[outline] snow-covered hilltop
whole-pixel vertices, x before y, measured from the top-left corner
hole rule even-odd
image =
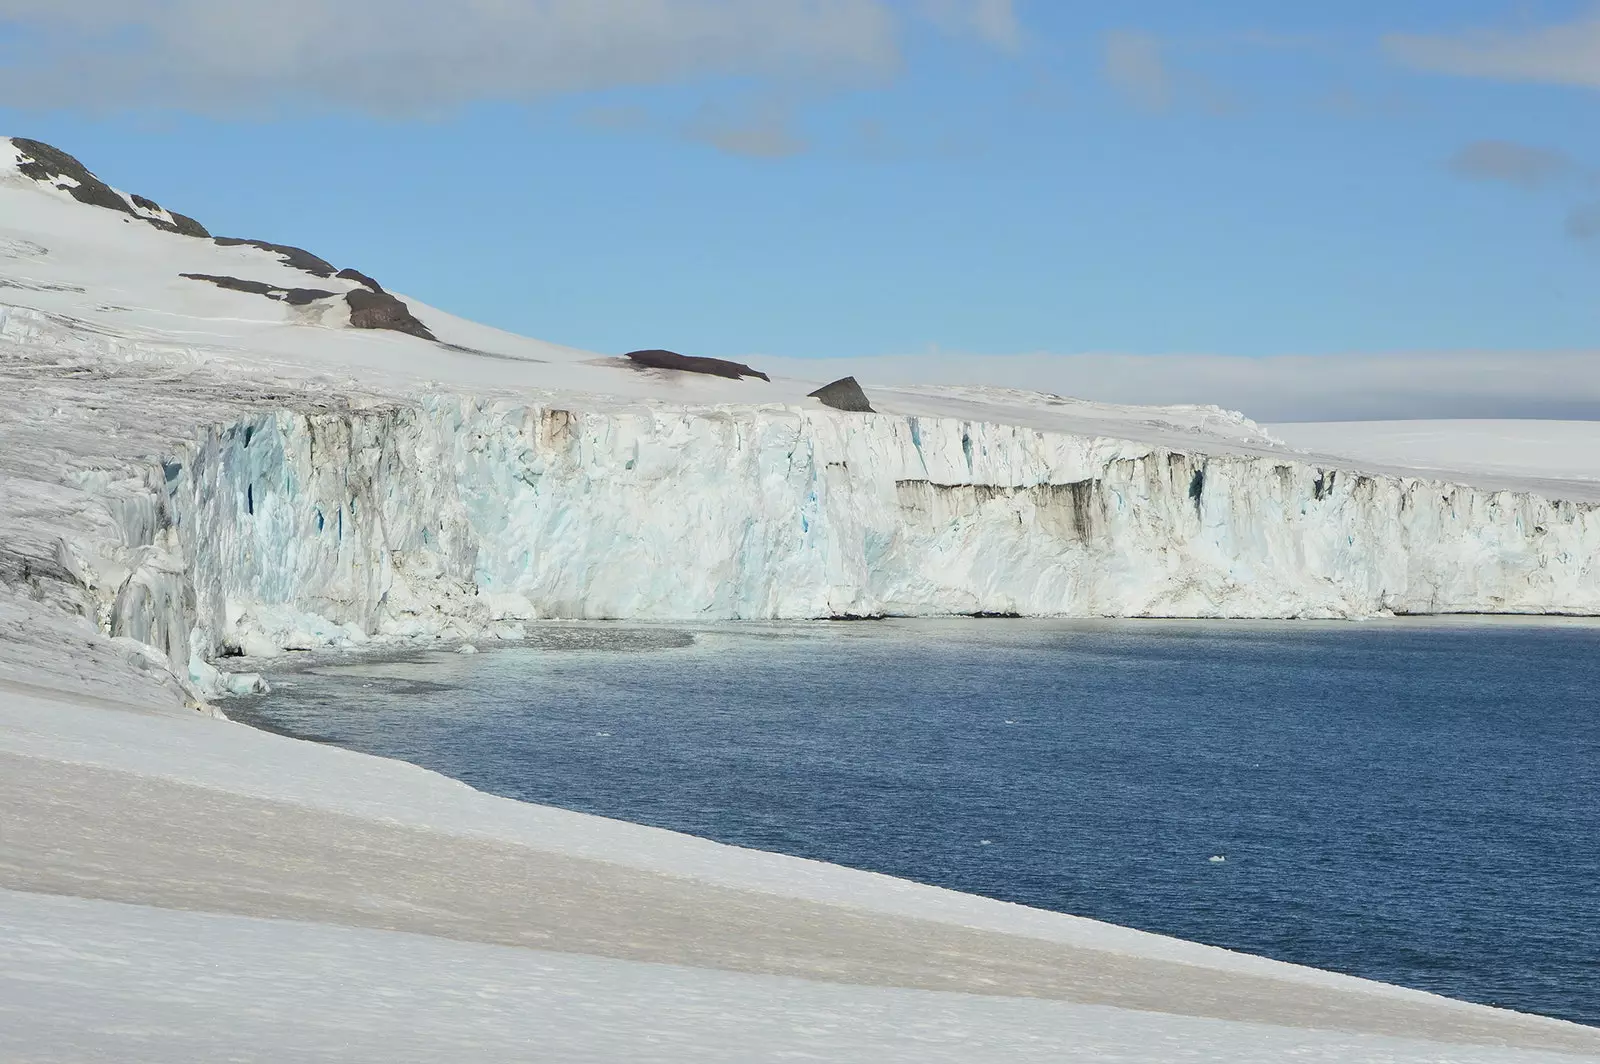
[[[816,400],[803,363],[773,364],[772,380],[667,370],[506,335],[391,294],[366,274],[269,241],[209,237],[202,224],[101,184],[69,156],[29,141],[0,142],[0,367],[13,399],[0,414],[5,501],[0,511],[0,578],[13,616],[44,614],[39,631],[83,617],[97,632],[152,648],[197,695],[217,694],[229,682],[212,667],[223,656],[395,636],[517,634],[523,621],[554,616],[709,619],[962,614],[1247,617],[1358,617],[1390,612],[1600,613],[1597,487],[1478,478],[1470,484],[1297,454],[1239,415],[1209,407],[1125,408],[1002,389],[873,386],[869,363],[861,370],[876,414],[833,410]]]

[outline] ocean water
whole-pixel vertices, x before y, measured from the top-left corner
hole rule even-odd
[[[274,675],[276,693],[227,707],[248,723],[422,764],[491,792],[870,870],[1507,1007],[1600,1025],[1600,628],[1579,624],[1415,623],[1319,624],[1148,622],[1059,623],[994,620],[705,627],[564,624],[538,628],[527,644],[472,656],[430,652],[385,660],[326,662]]]

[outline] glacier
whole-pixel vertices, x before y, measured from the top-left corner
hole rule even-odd
[[[157,505],[166,509],[193,576],[200,623],[213,641],[301,638],[268,619],[297,613],[368,634],[464,633],[531,618],[753,619],[980,614],[1039,616],[1354,617],[1385,613],[1591,613],[1600,610],[1600,585],[1590,563],[1600,545],[1600,519],[1593,506],[1415,479],[1346,473],[1273,458],[1181,453],[1137,443],[946,419],[776,409],[583,411],[432,395],[415,406],[364,416],[275,414],[206,432],[191,453],[172,463]]]
[[[1346,472],[1279,457],[1181,452],[1137,442],[938,417],[859,415],[793,408],[678,410],[639,406],[594,411],[438,394],[366,410],[280,409],[195,428],[146,465],[77,474],[78,485],[100,501],[106,520],[61,541],[58,599],[85,598],[108,633],[155,647],[195,684],[216,693],[219,659],[390,639],[520,637],[524,621],[554,618],[729,620],[976,614],[1033,616],[1343,618],[1395,613],[1600,613],[1600,585],[1591,562],[1600,550],[1597,506],[1416,478]]]
[[[232,658],[385,640],[518,638],[528,622],[545,619],[744,620],[897,616],[1356,618],[1390,614],[1600,614],[1600,486],[1590,481],[1441,475],[1293,450],[1243,416],[1213,407],[1127,407],[1000,388],[877,385],[864,369],[876,414],[834,411],[808,396],[819,382],[782,370],[767,380],[731,380],[653,369],[501,333],[410,302],[437,341],[355,329],[337,297],[303,307],[186,279],[227,275],[290,291],[309,277],[273,244],[207,241],[142,225],[0,168],[0,376],[15,399],[0,412],[0,592],[20,641],[48,628],[59,651],[81,628],[109,639],[134,663],[166,662],[192,702],[257,684],[218,668]]]

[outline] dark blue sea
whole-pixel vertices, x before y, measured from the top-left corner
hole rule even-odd
[[[540,626],[526,644],[473,656],[433,652],[279,671],[274,695],[229,706],[231,716],[275,730],[415,762],[490,792],[836,863],[1498,1005],[1600,1025],[1600,628],[1574,623],[1400,622],[1322,624],[974,620],[686,628],[576,624]]]

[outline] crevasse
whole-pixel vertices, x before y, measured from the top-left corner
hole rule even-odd
[[[651,407],[600,412],[436,396],[420,404],[362,413],[274,413],[208,431],[153,475],[149,503],[120,506],[125,539],[150,545],[116,589],[108,627],[162,649],[204,686],[217,680],[208,663],[234,650],[257,654],[385,637],[515,635],[533,618],[764,619],[894,615],[1011,614],[1028,616],[1357,617],[1387,613],[1600,613],[1600,520],[1593,506],[1416,479],[1355,474],[1274,458],[1185,454],[1135,443],[956,420],[806,411],[781,407],[675,411]]]

